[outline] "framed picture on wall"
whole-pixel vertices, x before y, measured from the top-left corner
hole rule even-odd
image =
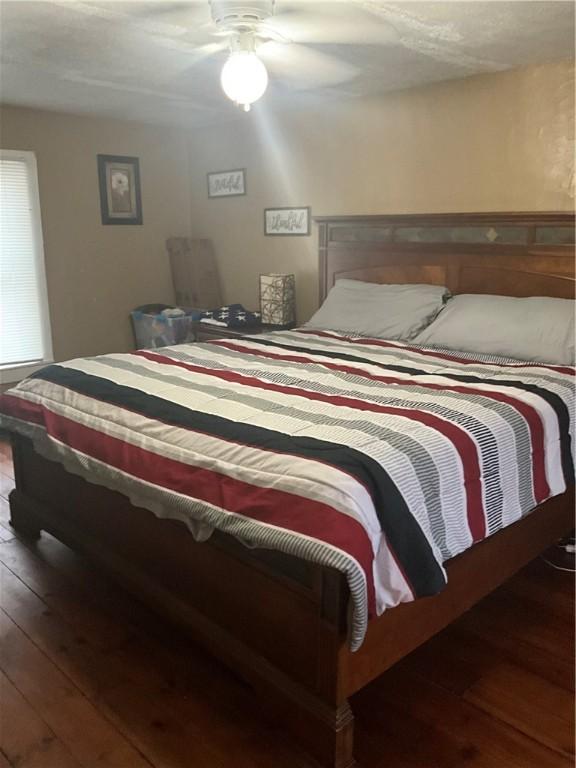
[[[246,194],[246,169],[234,169],[225,171],[211,172],[207,174],[208,192],[208,197],[211,198],[237,196]]]
[[[283,207],[279,208],[267,208],[264,212],[264,234],[270,236],[305,236],[310,235],[310,207]]]
[[[139,166],[138,157],[131,157],[107,155],[97,155],[101,213],[102,224],[109,225],[138,225],[143,223]]]

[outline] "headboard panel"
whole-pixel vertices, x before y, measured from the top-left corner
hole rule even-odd
[[[446,266],[433,264],[387,264],[380,266],[372,266],[334,273],[334,280],[344,278],[379,283],[424,283],[438,285],[446,285],[448,279]]]
[[[445,285],[454,293],[486,293],[515,296],[551,296],[563,298],[575,298],[574,232],[575,216],[567,213],[500,213],[496,214],[446,214],[436,215],[319,217],[320,277],[320,300],[322,302],[337,278],[346,278],[381,283],[428,283]]]
[[[529,271],[517,268],[499,268],[469,265],[461,267],[459,273],[458,289],[455,293],[489,293],[499,295],[520,297],[541,296],[551,296],[559,298],[575,298],[575,284],[574,275],[555,275]]]

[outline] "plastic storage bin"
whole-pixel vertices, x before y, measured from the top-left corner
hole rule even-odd
[[[132,311],[131,316],[137,349],[153,349],[165,346],[196,341],[192,324],[200,315],[199,311],[189,310],[184,310],[187,314],[173,317],[162,314],[163,310],[175,308],[169,305],[161,304],[151,304],[139,307]]]

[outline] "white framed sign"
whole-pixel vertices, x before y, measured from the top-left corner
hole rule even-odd
[[[213,172],[207,173],[208,193],[208,197],[212,198],[219,197],[237,196],[246,194],[246,173],[245,169],[232,169],[232,170]]]
[[[306,236],[310,234],[310,207],[283,207],[279,208],[267,208],[264,212],[264,234],[270,236]]]

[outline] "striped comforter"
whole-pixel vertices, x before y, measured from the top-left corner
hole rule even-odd
[[[563,492],[573,480],[574,369],[490,359],[478,359],[372,339],[353,339],[333,333],[301,330],[84,359],[49,366],[9,391],[1,400],[4,426],[33,437],[38,451],[63,463],[69,470],[127,495],[133,502],[161,516],[185,521],[197,538],[205,538],[216,528],[252,546],[272,548],[338,569],[346,575],[352,595],[351,646],[355,650],[362,642],[369,617],[401,602],[439,592],[447,582],[443,562],[523,516],[545,499]]]

